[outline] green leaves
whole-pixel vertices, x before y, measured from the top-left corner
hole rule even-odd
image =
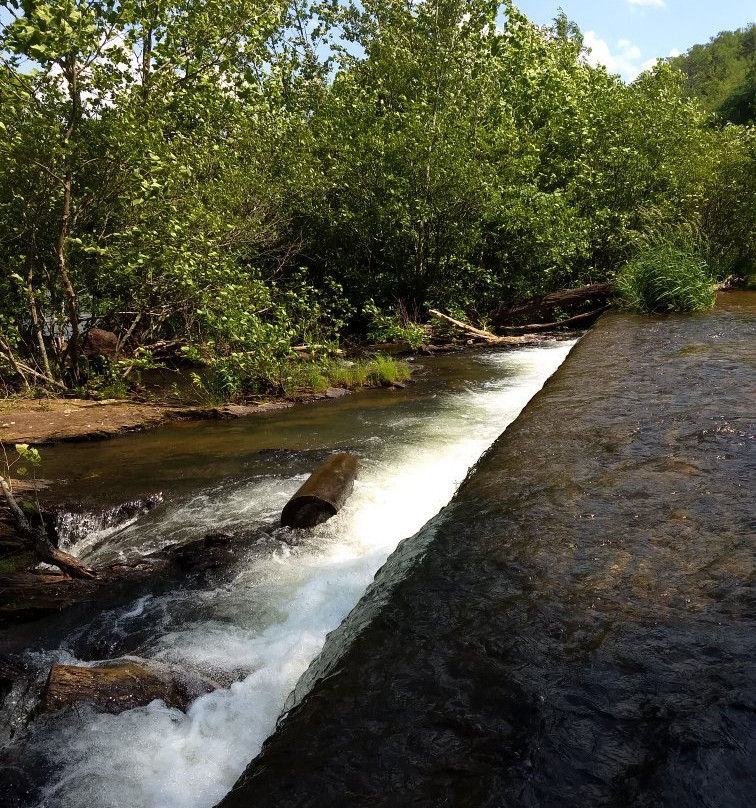
[[[580,32],[561,14],[549,31],[534,26],[509,2],[447,0],[290,3],[253,0],[25,0],[0,37],[5,62],[0,71],[0,309],[0,327],[30,366],[68,379],[80,373],[64,344],[74,328],[95,324],[117,331],[127,352],[142,343],[181,340],[198,356],[242,354],[273,365],[297,342],[334,343],[345,328],[400,333],[408,324],[384,313],[406,304],[413,312],[431,304],[482,315],[511,300],[601,278],[632,255],[638,232],[689,222],[706,232],[707,257],[723,271],[752,263],[753,138],[737,127],[715,133],[701,109],[681,98],[681,77],[662,65],[628,86],[582,60]],[[67,305],[72,287],[78,305]]]

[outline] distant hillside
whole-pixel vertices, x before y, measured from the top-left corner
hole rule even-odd
[[[669,60],[670,64],[683,72],[686,77],[686,86],[688,94],[699,98],[707,109],[720,115],[723,120],[742,124],[756,122],[756,23],[747,27],[732,31],[721,32],[706,44],[693,46],[687,53]]]

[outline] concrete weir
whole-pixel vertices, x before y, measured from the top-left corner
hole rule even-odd
[[[333,806],[513,806],[590,808],[594,806],[751,806],[756,784],[756,596],[753,502],[755,294],[730,292],[708,315],[649,317],[606,315],[474,469],[449,506],[416,536],[403,542],[302,680],[277,730],[219,808]]]

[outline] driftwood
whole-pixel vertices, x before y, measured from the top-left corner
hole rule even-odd
[[[83,702],[92,703],[102,711],[114,714],[148,704],[159,698],[167,705],[184,711],[192,699],[216,689],[216,684],[196,674],[191,674],[177,667],[146,660],[129,660],[119,661],[104,667],[91,667],[60,665],[52,666],[44,691],[42,701],[42,712],[51,712]]]
[[[568,318],[564,320],[546,323],[537,323],[520,326],[506,326],[502,329],[508,332],[523,333],[532,333],[551,330],[565,326],[586,325],[599,316],[609,308],[609,304],[596,309]]]
[[[297,528],[310,528],[327,520],[338,512],[352,492],[358,464],[357,457],[347,453],[339,453],[331,457],[310,476],[284,507],[281,517],[282,526]]]
[[[17,532],[27,548],[33,552],[43,562],[56,566],[73,578],[90,579],[95,578],[95,573],[76,558],[60,550],[52,544],[43,530],[32,526],[16,501],[8,481],[0,476],[0,490],[2,494],[14,520]]]
[[[514,345],[526,343],[531,341],[527,336],[499,336],[487,331],[479,329],[461,321],[457,320],[434,309],[430,309],[429,314],[450,324],[464,333],[470,338],[492,344],[505,344]]]
[[[575,288],[559,290],[541,297],[532,299],[516,305],[502,308],[494,315],[493,322],[497,327],[506,325],[512,321],[536,314],[550,311],[557,307],[567,309],[593,301],[600,303],[606,301],[613,292],[613,283],[604,282]]]
[[[34,369],[14,356],[12,348],[0,338],[0,358],[6,361],[10,364],[14,371],[23,381],[26,387],[29,388],[29,384],[26,378],[26,374],[65,391],[67,390],[66,386],[61,382]]]

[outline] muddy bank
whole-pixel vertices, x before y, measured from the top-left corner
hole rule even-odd
[[[296,699],[275,733],[220,807],[307,806],[531,806],[535,808],[613,806],[750,807],[756,785],[756,664],[756,576],[753,552],[753,346],[756,324],[756,294],[733,294],[715,312],[697,316],[645,318],[612,315],[602,320],[481,462],[440,517],[400,547],[297,688]]]
[[[130,432],[148,429],[170,421],[191,419],[234,418],[248,416],[293,406],[294,401],[289,400],[264,402],[250,405],[227,405],[216,407],[191,406],[179,407],[134,402],[126,400],[108,400],[99,402],[79,399],[8,399],[0,403],[0,441],[7,444],[24,443],[43,445],[59,442],[96,440]]]

